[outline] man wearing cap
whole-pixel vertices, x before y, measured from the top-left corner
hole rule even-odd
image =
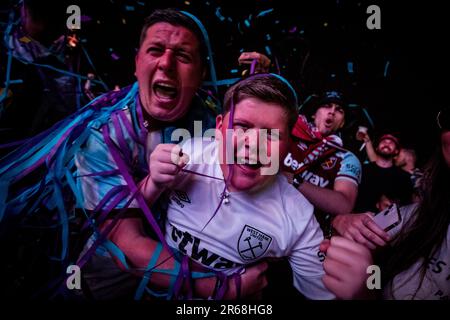
[[[324,93],[317,104],[318,108],[312,116],[313,123],[308,123],[305,116],[300,115],[293,131],[293,142],[290,152],[284,162],[286,170],[294,173],[293,185],[316,207],[316,216],[326,236],[330,233],[330,218],[335,215],[349,213],[353,208],[358,192],[358,187],[361,177],[361,164],[355,155],[343,148],[342,140],[336,133],[345,126],[346,105],[340,93],[332,91]]]
[[[288,154],[284,160],[283,165],[287,176],[291,179],[295,188],[315,206],[314,213],[326,238],[331,236],[331,221],[334,216],[351,212],[358,194],[358,184],[361,178],[361,164],[355,155],[342,147],[342,141],[337,134],[344,126],[347,115],[346,106],[341,94],[335,91],[323,93],[314,105],[316,110],[310,117],[311,122],[303,115],[299,115],[291,135],[292,141]],[[286,261],[281,261],[271,264],[269,271],[269,285],[266,294],[269,298],[277,298],[281,292],[285,292],[286,296],[296,294],[295,290],[291,290],[289,284],[290,278],[289,274],[290,270]],[[277,279],[272,281],[272,275],[276,275]],[[280,277],[281,273],[286,276]]]

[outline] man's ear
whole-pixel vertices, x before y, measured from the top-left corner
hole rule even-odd
[[[217,141],[223,141],[222,129],[223,127],[224,121],[224,117],[222,114],[218,114],[216,118],[216,122],[215,139]]]
[[[216,120],[216,128],[217,130],[221,130],[223,125],[223,118],[224,118],[222,114],[218,114],[220,115],[217,115]]]
[[[344,119],[339,127],[339,129],[342,129],[343,128],[345,124],[345,120]]]

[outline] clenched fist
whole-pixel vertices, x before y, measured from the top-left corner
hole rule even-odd
[[[175,144],[159,144],[151,154],[149,162],[150,178],[155,186],[162,188],[167,188],[171,186],[180,170],[188,163],[189,159],[188,155],[183,153],[181,147]]]

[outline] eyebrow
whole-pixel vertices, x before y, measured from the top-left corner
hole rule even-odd
[[[233,124],[235,124],[237,122],[249,125],[251,127],[253,127],[254,126],[252,122],[249,121],[244,119],[234,118],[233,120]]]
[[[249,126],[249,128],[254,128],[254,124],[253,123],[248,121],[244,119],[235,118],[234,120],[233,118],[233,124],[236,124],[237,121],[240,124],[244,124]],[[278,136],[283,138],[284,134],[282,130],[283,129],[277,128],[267,128],[263,127],[258,129],[264,129],[268,131],[269,134],[272,130],[277,130],[279,131]]]
[[[167,44],[164,40],[165,39],[157,39],[153,38],[144,43],[146,46],[151,44],[155,45],[159,45],[164,46]],[[186,41],[179,43],[175,46],[178,48],[189,49],[195,50],[196,46],[196,45]]]

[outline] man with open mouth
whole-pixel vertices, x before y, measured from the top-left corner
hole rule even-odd
[[[294,185],[304,194],[306,198],[314,204],[316,209],[315,213],[326,236],[331,236],[331,218],[337,215],[348,213],[352,210],[357,196],[361,175],[361,164],[354,154],[343,148],[342,141],[337,134],[344,127],[346,118],[348,114],[347,106],[341,94],[334,91],[323,93],[316,105],[316,109],[311,118],[313,123],[308,123],[305,116],[300,115],[293,131],[294,139],[290,152],[284,161],[287,171],[294,172]]]
[[[198,93],[207,69],[207,52],[204,36],[192,17],[176,11],[168,9],[154,12],[146,21],[141,33],[140,47],[135,59],[136,69],[135,73],[139,90],[135,101],[142,107],[143,125],[148,132],[144,162],[139,165],[134,175],[140,177],[139,186],[146,202],[152,201],[144,191],[151,178],[151,154],[158,145],[171,142],[169,133],[176,127],[192,129],[194,120],[200,120],[204,130],[213,127],[212,113],[204,103],[199,108],[195,106],[199,102]],[[125,275],[123,261],[108,252],[103,256],[96,254],[92,263],[85,267],[86,280],[96,299],[111,299],[128,292],[136,295],[137,283],[142,277],[135,277],[134,281]],[[133,214],[133,208],[142,208],[141,204],[134,200],[129,206],[130,215],[124,215],[110,233],[109,238],[120,249],[130,262],[131,272],[142,276],[142,270],[147,267],[160,243],[143,233],[140,237],[130,237],[137,223],[145,217],[143,213]],[[88,195],[85,204],[86,209],[93,210],[108,190],[87,177],[82,183],[86,195],[92,188],[103,190],[103,194],[94,193],[95,200]],[[170,291],[172,279],[163,273],[157,273],[152,276],[152,286]],[[159,256],[160,269],[173,269],[177,262],[172,256],[170,251],[166,250]],[[210,277],[195,282],[196,291],[201,295],[204,289],[208,293],[215,287],[215,277]],[[262,285],[256,282],[256,277],[264,273],[265,267],[257,266],[247,273],[255,278],[243,277],[243,281],[258,289]],[[78,158],[79,170],[86,173],[87,162],[93,167],[98,158],[91,161],[81,154]],[[105,271],[115,269],[118,276],[109,276],[112,286],[108,286],[108,281],[100,281]],[[122,277],[126,277],[122,288],[114,284]],[[129,198],[124,198],[114,209],[119,209]],[[101,226],[106,229],[113,219],[109,219]],[[91,242],[85,247],[85,252],[96,239],[91,238]],[[229,289],[227,296],[232,297],[234,293]],[[111,185],[111,180],[105,179],[104,183]],[[134,146],[130,146],[130,153],[134,152]],[[117,265],[111,265],[112,261],[111,256]],[[155,225],[149,224],[155,230]]]
[[[174,128],[186,128],[193,134],[195,120],[202,121],[203,130],[214,127],[215,109],[211,107],[211,99],[199,90],[206,73],[208,61],[205,29],[196,18],[188,13],[169,9],[157,10],[146,19],[141,32],[139,47],[135,60],[137,82],[119,91],[114,91],[101,96],[72,116],[57,124],[49,133],[33,138],[0,162],[0,180],[5,183],[5,199],[1,199],[1,215],[5,212],[3,224],[20,217],[26,225],[30,216],[40,218],[39,226],[46,225],[53,226],[59,221],[57,232],[60,245],[47,254],[58,256],[43,269],[67,270],[59,263],[77,264],[81,269],[84,293],[96,299],[133,298],[143,272],[136,276],[119,268],[113,259],[119,260],[122,255],[141,258],[136,265],[132,265],[133,271],[137,268],[145,269],[156,247],[160,244],[148,236],[137,239],[124,237],[117,248],[109,239],[118,233],[115,228],[146,218],[156,235],[159,229],[147,205],[148,201],[138,190],[143,187],[150,177],[149,166],[150,155],[157,145],[169,142]],[[260,288],[264,266],[248,270],[248,274],[253,274],[252,287]],[[151,279],[166,288],[170,288],[171,278],[161,274],[155,274]],[[210,277],[197,282],[208,289],[214,288],[216,277]],[[34,278],[42,279],[42,286],[47,286],[46,282],[65,276],[58,273],[49,275],[48,279],[40,275]],[[41,207],[39,213],[30,209],[35,202]],[[172,257],[165,263],[174,265],[176,260]],[[37,182],[33,179],[35,175],[41,177]],[[82,221],[78,224],[72,225],[73,221]],[[159,240],[164,243],[162,235]],[[111,251],[112,246],[118,249]]]
[[[153,154],[150,163],[152,175],[146,189],[150,199],[154,199],[165,190],[170,194],[167,213],[165,238],[170,246],[177,249],[209,269],[219,271],[231,277],[240,277],[242,270],[262,259],[287,257],[294,276],[289,281],[308,299],[352,298],[359,295],[366,278],[365,271],[371,255],[361,245],[357,250],[365,253],[355,255],[347,246],[357,245],[343,238],[331,239],[332,252],[341,241],[345,242],[344,247],[337,249],[353,262],[352,267],[341,264],[340,258],[332,262],[327,258],[322,266],[319,250],[323,234],[313,212],[314,208],[308,200],[291,185],[278,167],[272,175],[262,173],[265,167],[284,158],[288,151],[291,130],[297,119],[296,100],[289,86],[273,74],[258,74],[242,80],[230,88],[225,95],[224,113],[216,117],[216,140],[197,138],[184,142],[181,156],[179,145],[158,145]],[[202,160],[206,153],[215,161],[208,163]],[[228,192],[229,202],[223,203],[223,192]],[[270,160],[263,164],[262,153]],[[339,264],[338,271],[327,267]],[[243,285],[237,294],[249,289]],[[261,134],[268,134],[267,139],[260,139]],[[139,237],[141,227],[134,230]],[[238,162],[228,162],[229,158]]]

